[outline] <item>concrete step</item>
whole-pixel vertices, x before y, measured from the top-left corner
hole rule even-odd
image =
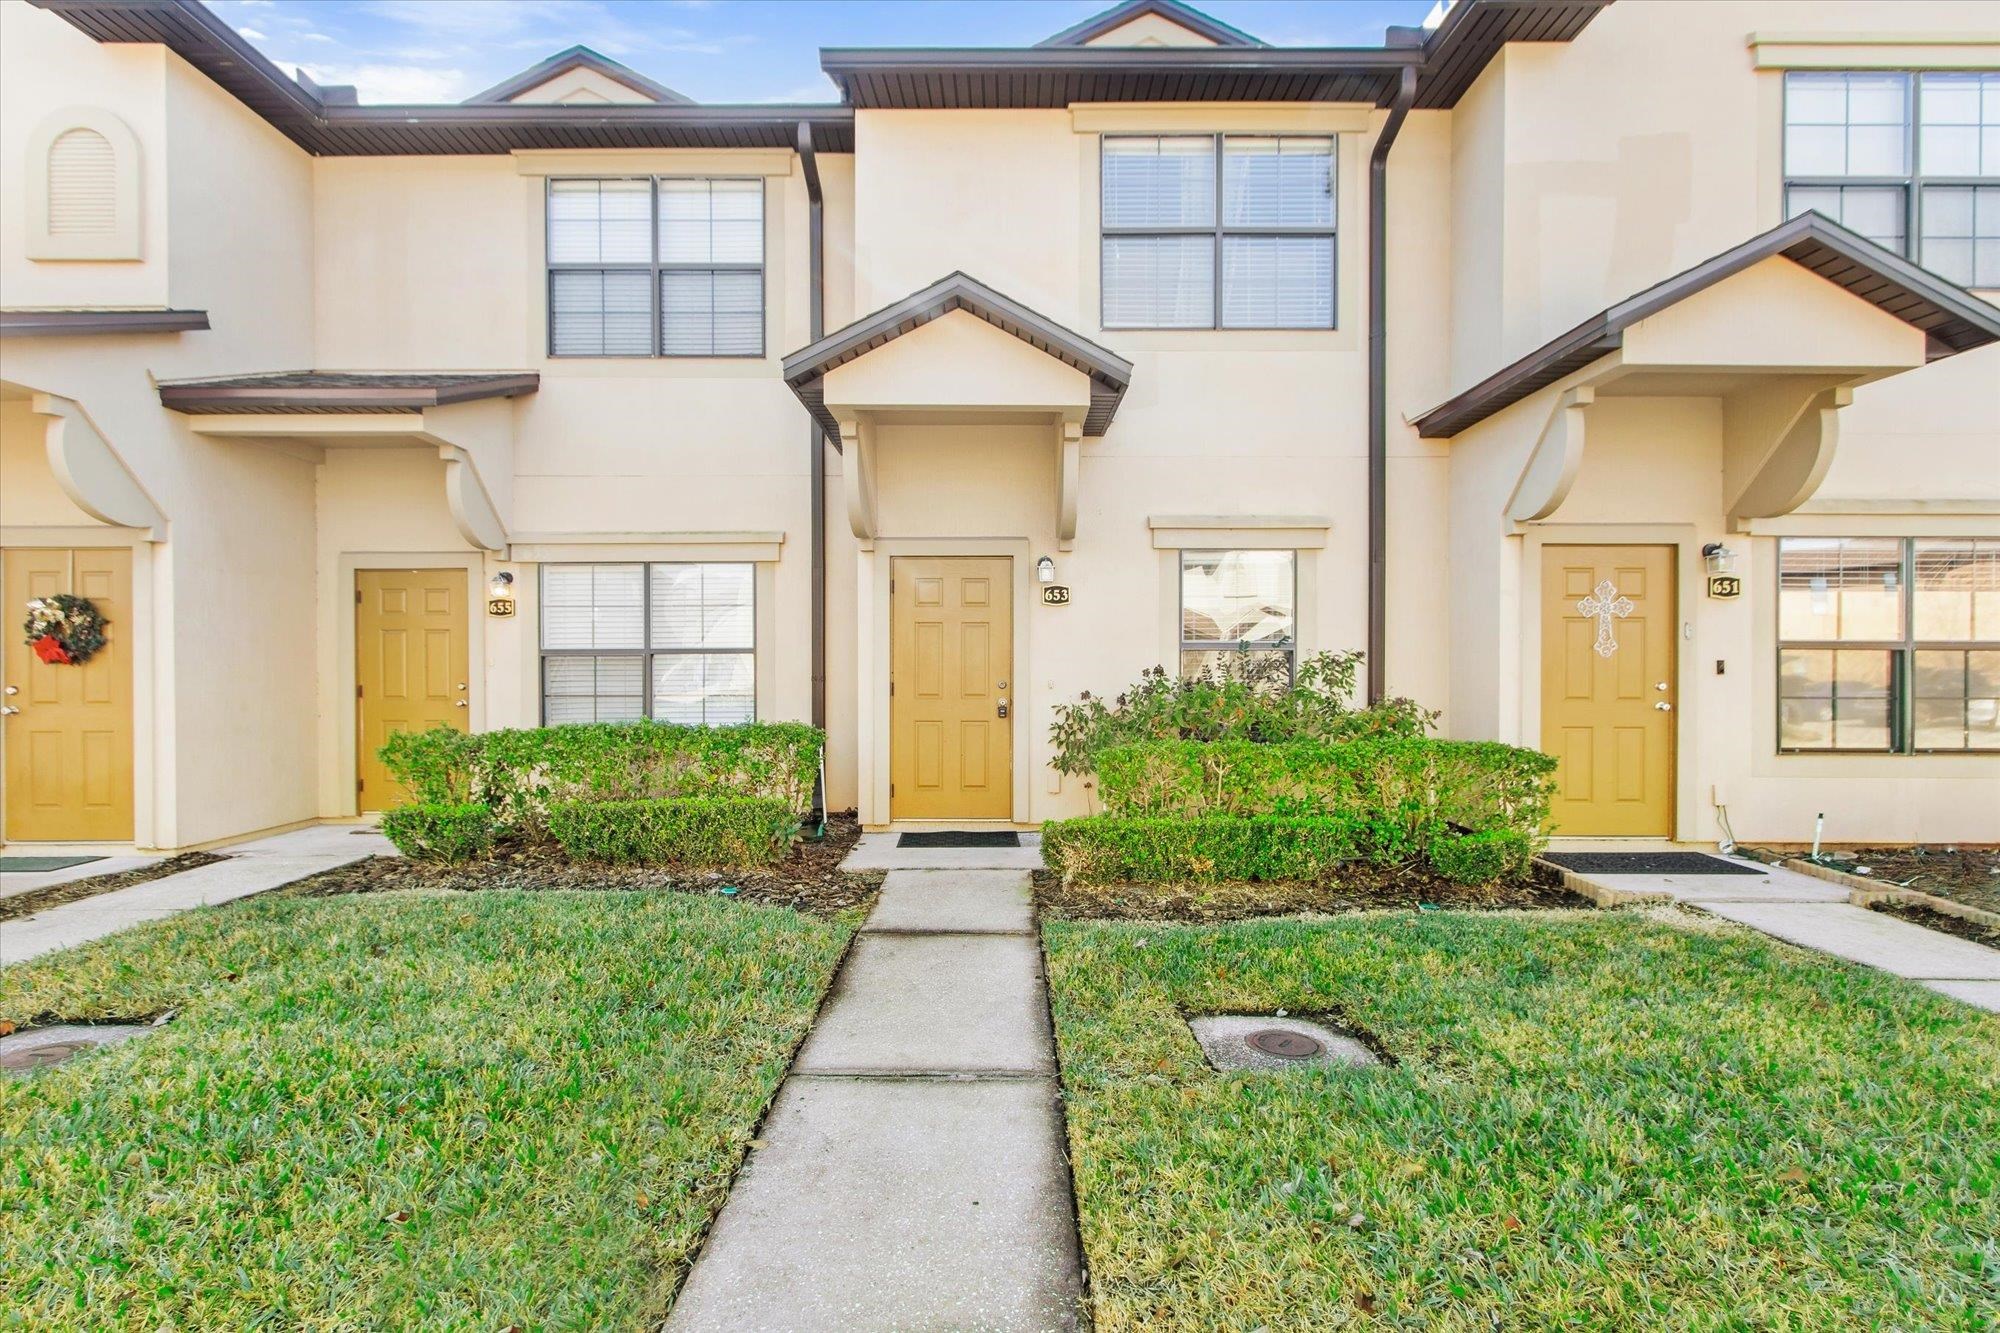
[[[963,871],[901,870],[887,874],[875,908],[864,927],[864,931],[1006,934],[1030,934],[1034,928],[1032,894],[1028,873],[1016,870],[979,870]]]

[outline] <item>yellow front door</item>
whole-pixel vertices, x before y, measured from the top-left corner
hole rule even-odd
[[[1554,546],[1543,548],[1542,605],[1542,748],[1559,759],[1554,812],[1558,835],[1671,837],[1675,831],[1676,617],[1673,546]]]
[[[131,643],[131,551],[127,549],[11,549],[3,553],[6,640],[0,745],[5,751],[5,837],[10,841],[129,841],[133,836],[133,767]],[[52,664],[40,660],[26,643],[21,630],[28,600],[66,592],[89,599],[106,619],[106,645],[82,664]]]
[[[892,563],[891,817],[901,819],[1004,820],[1012,818],[1012,707],[1015,696],[1011,650],[1012,561],[1008,558],[897,558]]]
[[[376,752],[389,736],[399,731],[425,730],[441,724],[464,732],[469,724],[467,600],[467,572],[462,569],[399,569],[356,571],[357,718],[357,806],[360,811],[384,810],[409,799],[382,766]]]

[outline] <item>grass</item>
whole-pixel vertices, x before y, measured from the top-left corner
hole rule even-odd
[[[412,894],[256,901],[189,914],[0,972],[0,1019],[135,1017],[178,1007],[178,1018],[154,1035],[0,1085],[0,1325],[178,1328],[635,1328],[658,1321],[840,956],[853,924],[681,894]]]
[[[1098,1329],[1336,1329],[1992,1329],[2000,1318],[2000,1021],[1879,973],[1823,961],[1731,928],[1694,929],[1628,913],[1394,914],[1197,927],[1059,922],[1044,927],[1078,1201]],[[1337,1013],[1375,1033],[1400,1062],[1390,1069],[1224,1076],[1207,1068],[1182,1018],[1204,1012],[1268,1012]]]

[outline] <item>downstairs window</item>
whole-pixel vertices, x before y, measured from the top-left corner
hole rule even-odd
[[[755,718],[755,623],[754,566],[746,563],[544,564],[540,577],[541,620],[542,717],[545,724],[652,718],[664,722],[712,726],[748,722]]]

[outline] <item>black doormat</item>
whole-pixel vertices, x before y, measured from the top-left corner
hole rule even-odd
[[[1761,865],[1694,852],[1652,851],[1614,852],[1593,851],[1544,853],[1544,859],[1567,870],[1587,874],[1765,875],[1767,869]]]
[[[1020,846],[1019,833],[1011,831],[937,831],[933,832],[905,832],[899,835],[898,848],[1012,848]]]
[[[0,857],[0,872],[25,873],[39,873],[57,871],[105,859],[100,856],[52,856],[10,855]]]

